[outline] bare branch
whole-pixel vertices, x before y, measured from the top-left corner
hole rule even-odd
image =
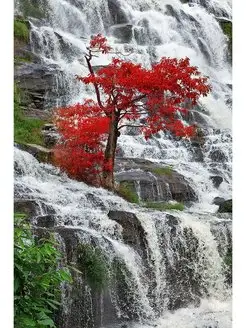
[[[85,57],[89,71],[93,77],[94,75],[95,77],[95,74],[92,67],[91,62],[90,62],[92,58],[92,54],[90,49],[89,51],[89,55],[88,56],[86,55]],[[101,101],[100,92],[98,85],[95,83],[93,83],[95,90],[98,104],[104,111],[104,107]]]
[[[137,128],[146,127],[146,125],[141,125],[143,124],[137,125],[125,124],[121,126],[118,128],[118,130],[124,127],[136,127]]]

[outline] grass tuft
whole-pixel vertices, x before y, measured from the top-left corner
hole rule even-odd
[[[122,197],[128,201],[132,203],[134,203],[138,204],[139,202],[139,198],[135,190],[134,185],[133,183],[127,182],[126,181],[121,183],[120,184],[119,188],[117,192],[121,197]]]
[[[160,211],[171,210],[176,210],[183,211],[184,209],[184,204],[180,203],[174,203],[174,204],[162,202],[148,202],[144,204],[144,207],[149,208],[155,209]]]
[[[21,20],[14,20],[14,36],[20,40],[27,42],[29,41],[29,29],[26,22]]]
[[[78,263],[78,269],[85,275],[85,279],[87,280],[91,287],[97,290],[101,291],[106,287],[108,280],[108,269],[105,257],[103,255],[100,249],[89,244],[80,244],[78,247],[78,257],[77,255]]]
[[[15,83],[14,90],[14,141],[18,143],[30,143],[39,145],[43,145],[43,137],[41,133],[41,129],[45,122],[45,121],[42,120],[37,118],[31,118],[25,117],[24,113],[20,106],[21,100],[22,95],[20,90]]]
[[[168,167],[162,167],[151,169],[151,172],[158,175],[168,175],[168,176],[172,175],[173,171],[172,167],[170,166],[166,166]]]

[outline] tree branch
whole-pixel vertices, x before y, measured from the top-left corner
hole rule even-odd
[[[138,125],[135,125],[125,124],[121,126],[117,129],[119,130],[124,127],[136,127],[137,128],[146,127],[146,125],[141,125],[143,124]]]
[[[92,58],[92,54],[90,50],[89,51],[89,56],[85,55],[85,57],[89,71],[92,76],[95,76],[95,74],[92,67],[91,62],[90,62]],[[98,104],[104,111],[104,107],[101,101],[100,93],[98,85],[95,83],[93,83],[95,90]]]

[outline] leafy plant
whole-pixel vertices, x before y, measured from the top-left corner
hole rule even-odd
[[[196,67],[191,66],[188,58],[179,59],[163,57],[158,63],[153,64],[151,68],[147,69],[138,64],[117,58],[113,58],[110,64],[95,71],[93,67],[92,61],[96,53],[106,54],[113,51],[107,43],[107,39],[100,34],[93,37],[88,45],[84,60],[88,68],[89,75],[77,78],[81,83],[94,86],[96,102],[92,99],[86,99],[83,103],[57,109],[55,113],[55,123],[61,136],[60,143],[56,145],[55,152],[56,163],[73,177],[97,185],[101,185],[108,189],[114,189],[114,166],[118,139],[121,133],[121,129],[127,127],[136,127],[147,139],[161,130],[169,131],[179,137],[189,137],[194,135],[196,128],[183,123],[179,118],[180,113],[186,113],[191,107],[196,105],[201,96],[207,96],[211,89],[207,82],[207,77],[203,77]],[[139,124],[139,118],[143,118]]]
[[[77,256],[78,268],[85,277],[85,279],[90,283],[91,287],[97,290],[102,290],[106,286],[108,277],[108,270],[106,262],[104,257],[99,249],[88,244],[79,244],[77,251]]]
[[[26,222],[25,215],[17,213],[14,219],[14,322],[16,328],[22,328],[33,327],[38,328],[51,327],[55,327],[53,316],[54,312],[59,308],[61,291],[60,285],[65,282],[72,283],[70,272],[65,268],[61,269],[57,267],[61,257],[61,253],[57,250],[57,246],[52,237],[45,239],[35,239],[33,235],[29,224]]]
[[[144,207],[151,208],[162,211],[169,210],[176,210],[183,211],[184,209],[184,205],[181,203],[176,203],[170,204],[172,203],[155,202],[148,202],[146,203],[145,203]]]
[[[26,22],[23,20],[14,20],[14,36],[19,39],[23,41],[28,42],[29,38],[29,27],[27,26],[27,22]]]
[[[133,185],[134,184],[132,184],[128,182],[121,182],[117,191],[118,194],[129,202],[138,204],[139,202],[139,198],[137,194]]]
[[[228,50],[231,58],[232,56],[232,22],[227,21],[229,22],[222,21],[221,23],[220,21],[220,25],[222,29],[224,34],[227,36],[228,40]]]
[[[14,64],[16,65],[20,65],[22,63],[26,63],[31,62],[31,58],[32,59],[30,55],[25,55],[27,56],[14,56]]]

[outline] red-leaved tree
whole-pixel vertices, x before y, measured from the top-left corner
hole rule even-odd
[[[136,64],[129,61],[113,58],[110,64],[95,72],[92,65],[92,60],[95,53],[107,53],[112,50],[107,44],[107,39],[99,34],[91,40],[85,59],[89,72],[89,76],[77,77],[82,83],[94,85],[96,100],[88,99],[82,103],[56,110],[55,123],[61,136],[61,140],[55,149],[55,159],[59,166],[65,170],[72,176],[78,179],[95,184],[99,184],[109,189],[114,189],[114,167],[117,143],[122,127],[135,126],[147,138],[161,130],[171,132],[177,136],[193,136],[195,132],[195,127],[184,124],[180,114],[186,114],[189,109],[196,104],[200,96],[206,96],[211,89],[207,82],[207,77],[203,77],[196,67],[190,66],[189,59],[163,58],[149,69],[145,68],[140,64]]]

